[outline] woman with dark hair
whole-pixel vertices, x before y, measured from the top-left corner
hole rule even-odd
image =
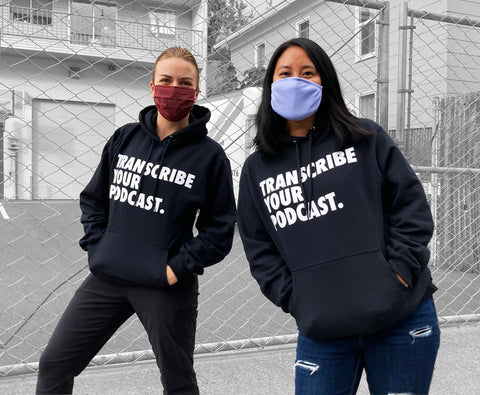
[[[302,48],[309,56],[318,74],[322,80],[322,98],[316,116],[312,116],[323,123],[328,123],[336,137],[339,146],[354,142],[369,134],[359,123],[356,117],[352,115],[345,105],[336,71],[330,59],[323,49],[314,42],[307,39],[295,39],[284,43],[275,51],[268,66],[263,84],[263,91],[262,100],[257,114],[256,123],[259,132],[254,141],[257,149],[264,153],[273,154],[279,147],[283,135],[287,134],[287,128],[286,118],[277,113],[272,107],[271,102],[272,85],[274,78],[274,72],[278,59],[287,48],[294,47]],[[291,111],[295,113],[296,109],[292,107]],[[303,105],[297,101],[297,105]]]
[[[266,297],[296,319],[299,332],[295,368],[296,394],[355,394],[364,369],[370,390],[374,394],[400,393],[428,394],[439,344],[440,333],[432,295],[436,290],[427,265],[430,254],[427,246],[433,233],[433,220],[423,188],[416,175],[388,134],[374,121],[356,118],[346,107],[334,66],[326,53],[312,40],[297,38],[282,44],[273,54],[266,72],[261,103],[256,118],[257,132],[254,142],[256,150],[245,162],[241,175],[238,208],[239,229],[252,273]]]

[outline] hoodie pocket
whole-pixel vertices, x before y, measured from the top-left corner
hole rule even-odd
[[[168,287],[168,283],[166,277],[166,268],[168,256],[168,250],[153,245],[120,233],[107,230],[93,250],[89,252],[89,266],[91,271],[100,278],[109,281],[130,285],[140,285],[158,287]]]
[[[407,288],[400,282],[395,273],[380,251],[374,251],[361,254],[345,257],[299,270],[293,273],[293,294],[290,302],[292,315],[296,318],[298,327],[302,335],[315,339],[327,339],[373,333],[392,325],[413,310],[410,300],[411,289]]]

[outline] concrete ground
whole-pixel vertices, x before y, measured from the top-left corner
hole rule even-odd
[[[273,346],[260,350],[236,351],[196,356],[195,364],[201,393],[207,395],[274,395],[293,394],[293,366],[295,355],[295,344],[286,346]],[[435,395],[480,395],[480,324],[457,327],[442,327],[441,343],[430,394]],[[97,395],[162,394],[158,371],[153,362],[140,362],[135,364],[119,365],[88,369],[76,379],[74,395]],[[34,394],[36,378],[34,374],[0,379],[0,395],[13,395]],[[357,395],[365,395],[369,394],[365,381],[363,379]]]

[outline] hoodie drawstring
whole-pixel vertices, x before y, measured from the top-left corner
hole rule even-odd
[[[163,151],[160,159],[159,168],[161,170],[163,166],[163,163],[166,152],[168,149],[170,143],[172,139],[171,136],[169,136],[165,139],[167,140],[164,151]]]
[[[313,181],[311,175],[311,163],[312,133],[315,127],[313,125],[308,134],[307,155],[307,164],[306,173],[309,180],[309,190],[308,196],[302,181],[300,151],[297,140],[293,140],[296,150],[297,170],[299,177],[299,182],[301,187],[302,193],[306,202],[307,218],[310,219],[311,209],[311,202],[313,198]],[[310,176],[308,175],[310,171]]]
[[[312,146],[312,137],[313,131],[315,127],[313,126],[310,130],[308,135],[307,156],[309,169],[310,173],[309,180],[310,188],[309,186],[308,207],[308,216],[310,219],[311,207],[311,202],[313,199],[313,179],[311,175],[311,166],[312,160],[311,156]]]
[[[151,142],[150,146],[146,160],[146,163],[149,162],[150,159],[152,154],[154,145],[154,141],[152,139]],[[141,177],[141,178],[138,189],[140,191],[142,191],[142,189],[145,177]]]
[[[159,172],[161,172],[163,166],[164,158],[169,147],[172,138],[173,137],[169,136],[167,137],[166,138],[166,142],[165,147],[162,153],[159,164]],[[157,189],[159,178],[158,176],[156,179],[154,191],[155,195],[157,193]],[[153,147],[153,143],[152,141],[152,145]]]

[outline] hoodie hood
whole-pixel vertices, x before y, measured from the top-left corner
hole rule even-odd
[[[208,133],[206,125],[210,119],[211,115],[210,110],[205,107],[197,105],[194,105],[189,117],[189,125],[175,132],[169,136],[169,144],[187,144],[205,137]],[[140,112],[139,117],[139,122],[142,127],[142,130],[146,131],[151,138],[159,142],[159,139],[156,130],[156,125],[158,113],[156,107],[153,105],[147,107]]]

